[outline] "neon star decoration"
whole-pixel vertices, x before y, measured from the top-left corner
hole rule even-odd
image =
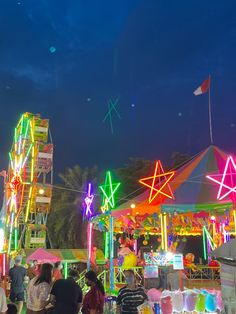
[[[230,194],[232,193],[232,194],[236,193],[236,166],[235,162],[232,157],[233,156],[229,156],[227,159],[224,170],[223,174],[213,175],[207,175],[206,178],[214,182],[215,183],[219,184],[219,189],[217,195],[217,200],[222,200]]]
[[[108,101],[108,110],[103,120],[103,123],[109,118],[111,132],[112,134],[114,133],[113,122],[113,118],[112,113],[114,112],[119,119],[121,119],[121,117],[117,109],[118,103],[118,98],[114,100],[110,99]]]
[[[103,214],[104,213],[108,211],[109,209],[108,203],[107,199],[105,199],[104,206],[101,206],[101,210]]]
[[[170,181],[173,177],[175,173],[174,171],[164,172],[162,165],[160,161],[157,161],[156,164],[154,174],[153,176],[148,177],[140,179],[139,182],[140,183],[149,188],[150,188],[149,200],[149,204],[150,204],[159,196],[166,197],[170,199],[174,199],[174,197],[173,193],[169,184]]]
[[[87,194],[84,200],[85,204],[85,216],[88,217],[92,216],[92,205],[94,197],[93,193],[92,195],[91,192],[91,183],[88,184],[88,189]]]
[[[115,194],[117,191],[120,185],[120,183],[112,183],[111,171],[107,171],[104,185],[99,186],[99,187],[103,194],[103,206],[102,204],[101,210],[104,212],[109,210],[109,208],[113,209],[115,206]]]

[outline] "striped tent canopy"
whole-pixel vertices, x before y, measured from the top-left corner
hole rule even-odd
[[[80,262],[87,263],[87,250],[85,249],[45,249],[45,251],[51,254],[56,257],[61,261],[64,262],[73,263]],[[106,262],[105,257],[102,251],[102,250],[97,249],[96,252],[96,260],[97,264],[105,264]],[[34,249],[25,249],[25,251],[26,259],[33,254],[36,250]]]
[[[146,188],[145,192],[144,192],[135,198],[121,205],[116,209],[111,212],[114,217],[119,217],[125,215],[133,215],[131,216],[166,212],[172,213],[176,212],[185,213],[190,212],[213,211],[220,211],[228,209],[232,209],[233,201],[231,198],[233,193],[231,193],[221,201],[217,200],[217,194],[220,186],[206,178],[206,175],[222,175],[224,170],[228,155],[224,152],[215,146],[211,146],[193,158],[182,167],[177,170],[169,185],[174,195],[174,199],[165,198],[161,203],[156,198],[150,205],[148,201],[150,189]],[[135,204],[135,208],[131,208],[131,203]]]

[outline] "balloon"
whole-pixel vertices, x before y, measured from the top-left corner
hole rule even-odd
[[[131,254],[124,256],[124,260],[123,265],[122,267],[128,269],[136,266],[137,264],[137,258],[135,254],[133,253],[131,253]]]

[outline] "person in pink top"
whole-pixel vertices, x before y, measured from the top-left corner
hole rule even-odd
[[[54,266],[53,277],[53,281],[56,281],[60,279],[63,279],[62,271],[61,271],[63,267],[61,263],[62,262],[57,262],[57,264],[56,262]]]

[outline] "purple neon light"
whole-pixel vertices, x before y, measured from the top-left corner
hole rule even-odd
[[[85,215],[88,217],[92,215],[92,204],[93,202],[94,196],[95,195],[91,194],[91,183],[88,184],[88,189],[87,194],[84,201],[86,206],[85,207]]]

